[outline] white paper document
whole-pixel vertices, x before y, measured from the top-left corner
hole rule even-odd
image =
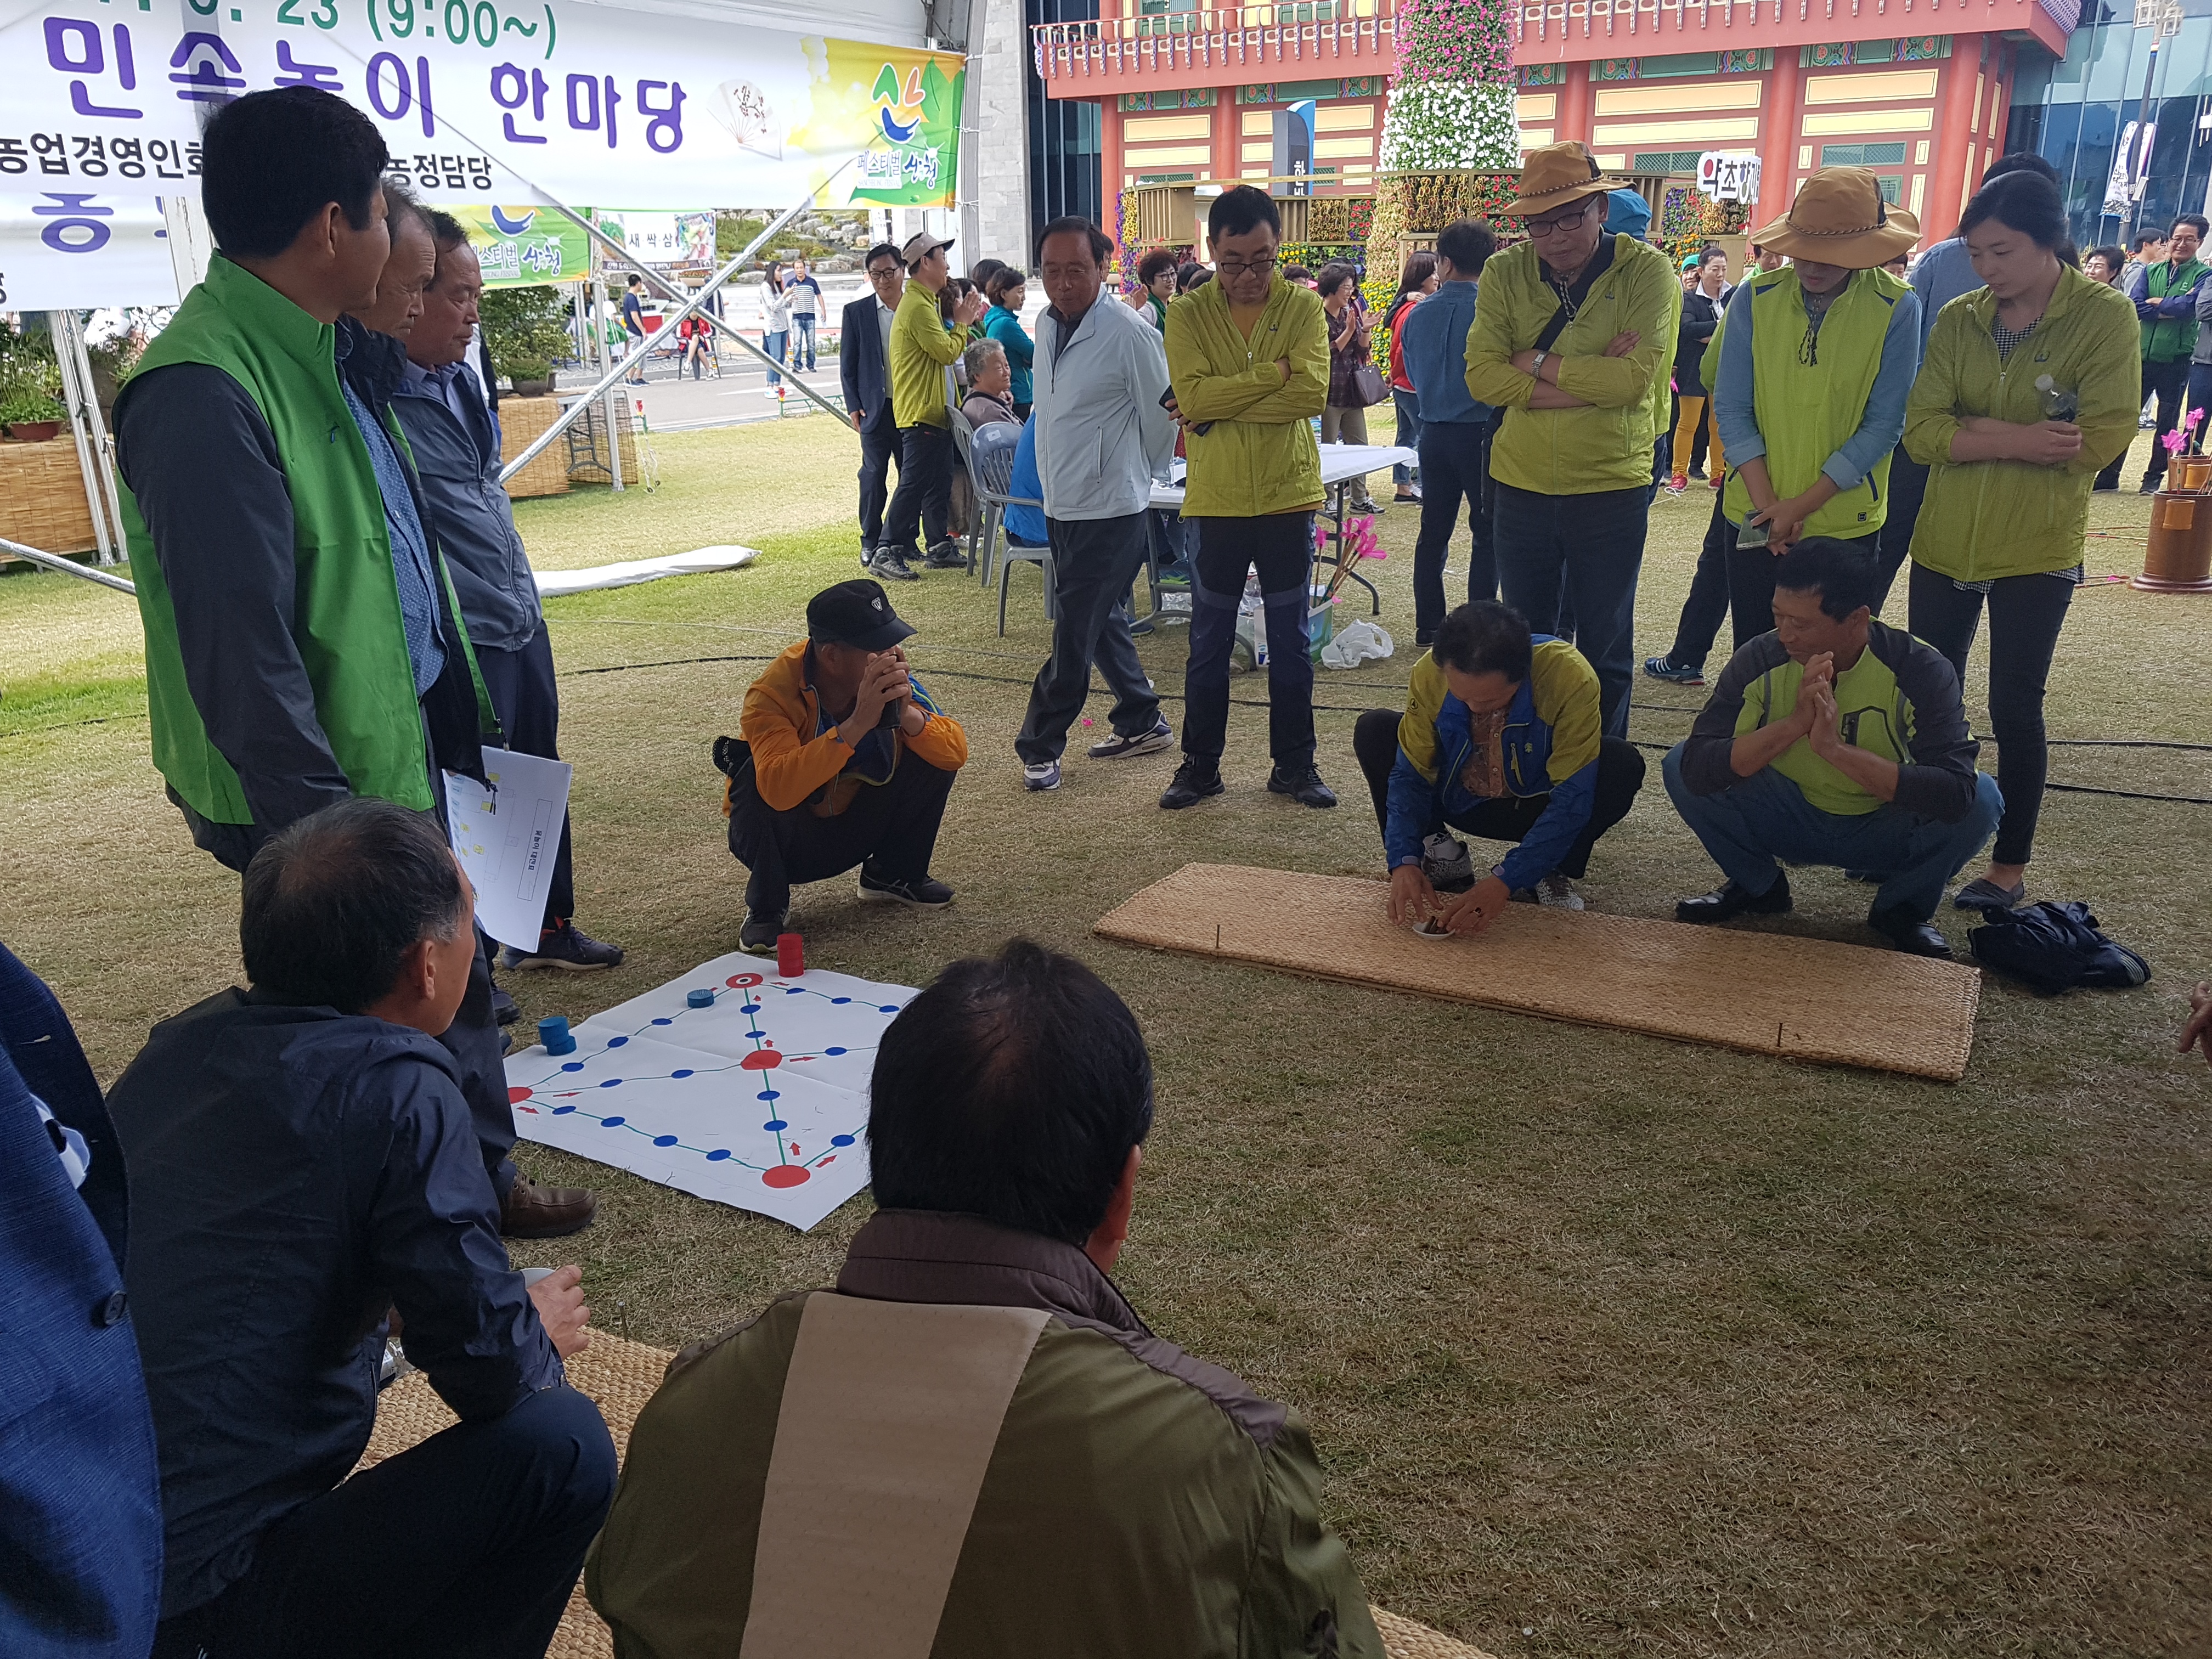
[[[573,769],[568,763],[488,747],[482,750],[490,789],[454,772],[445,773],[449,824],[457,857],[475,886],[477,924],[495,939],[524,951],[535,950],[540,939],[544,914],[566,810]]]

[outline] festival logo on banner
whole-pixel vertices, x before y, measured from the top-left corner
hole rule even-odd
[[[589,276],[589,239],[586,232],[558,212],[530,205],[456,205],[450,210],[462,224],[480,261],[485,287],[491,288],[577,281]]]

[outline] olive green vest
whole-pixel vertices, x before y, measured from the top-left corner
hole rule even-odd
[[[343,397],[334,356],[334,331],[242,268],[219,256],[148,350],[136,374],[184,362],[210,365],[227,372],[252,398],[275,437],[293,510],[295,576],[293,631],[314,696],[318,720],[355,793],[423,811],[434,806],[422,720],[408,653],[383,503],[367,446]],[[210,741],[185,678],[174,613],[152,539],[127,484],[119,488],[128,550],[143,625],[154,762],[179,797],[204,818],[223,823],[253,822],[234,769]],[[471,652],[467,659],[486,730],[494,728]],[[457,629],[462,628],[441,560],[438,568]],[[385,424],[404,455],[405,439],[387,413]]]
[[[1906,291],[1905,284],[1883,270],[1857,270],[1830,305],[1813,348],[1807,348],[1808,321],[1795,268],[1790,267],[1752,278],[1754,415],[1765,447],[1765,465],[1778,498],[1787,499],[1814,485],[1826,461],[1859,428],[1881,366],[1883,346],[1893,307]],[[1880,528],[1887,517],[1891,451],[1885,451],[1873,470],[1851,489],[1840,492],[1805,522],[1806,536],[1863,537]],[[1739,471],[1732,470],[1724,496],[1725,516],[1740,525],[1753,509]]]
[[[1894,672],[1869,647],[1850,667],[1837,673],[1832,686],[1843,742],[1901,765],[1911,764],[1915,714],[1898,685]],[[1809,805],[1834,816],[1860,816],[1877,811],[1885,804],[1860,783],[1814,752],[1808,738],[1801,738],[1770,763],[1777,772],[1797,784]],[[1804,672],[1803,665],[1789,660],[1747,685],[1735,730],[1739,737],[1787,719],[1794,713]]]

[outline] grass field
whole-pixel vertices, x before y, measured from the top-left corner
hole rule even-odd
[[[1108,945],[1089,927],[1133,890],[1195,858],[1379,875],[1380,844],[1349,754],[1355,712],[1395,702],[1410,665],[1412,513],[1382,520],[1384,623],[1401,641],[1393,660],[1320,679],[1322,767],[1346,804],[1320,814],[1266,794],[1265,709],[1232,709],[1226,798],[1170,817],[1153,805],[1174,757],[1071,766],[1057,796],[1024,797],[1011,743],[1046,641],[1034,568],[1018,569],[1007,636],[974,583],[948,574],[901,590],[920,674],[969,726],[975,757],[952,799],[937,866],[960,901],[933,916],[863,911],[842,882],[799,891],[810,962],[908,985],[1018,932],[1083,957],[1129,999],[1153,1045],[1160,1104],[1121,1279],[1155,1328],[1304,1412],[1328,1464],[1327,1513],[1350,1539],[1375,1601],[1507,1655],[2181,1655],[2212,1650],[2212,1076],[2171,1053],[2189,982],[2212,971],[2206,924],[2212,808],[2063,793],[2049,799],[2030,884],[2036,896],[2082,897],[2157,969],[2145,990],[2042,1000],[1993,980],[1984,987],[1972,1068],[1955,1087],[1769,1060]],[[660,438],[661,489],[524,502],[518,516],[542,566],[574,566],[736,540],[763,550],[751,569],[554,601],[584,927],[631,952],[610,975],[514,977],[526,1016],[591,1013],[733,946],[743,907],[708,755],[761,662],[795,635],[807,594],[854,572],[850,436],[812,419]],[[127,599],[61,576],[0,578],[0,935],[58,988],[105,1079],[127,1063],[149,1024],[236,978],[236,881],[193,850],[150,765],[135,614]],[[525,1261],[581,1260],[601,1322],[673,1345],[747,1316],[776,1290],[829,1280],[868,1202],[856,1200],[811,1235],[532,1149],[531,1170],[605,1194],[595,1229]],[[2052,731],[2064,738],[2204,740],[2212,604],[2099,585],[2079,592],[2049,688]],[[1592,906],[1654,917],[1718,879],[1657,783],[1593,860]],[[1697,487],[1656,507],[1639,614],[1640,656],[1666,647],[1710,507]],[[2064,746],[2053,777],[2091,787],[2212,796],[2201,752]],[[1865,944],[1866,889],[1808,871],[1783,930]],[[2136,568],[2147,505],[2134,495],[2095,498],[2093,572]],[[1699,693],[1643,682],[1632,735],[1660,746],[1681,736]],[[1164,691],[1180,692],[1182,635],[1169,629],[1139,643]]]

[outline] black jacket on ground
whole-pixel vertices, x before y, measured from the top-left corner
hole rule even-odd
[[[110,1092],[108,1105],[128,1160],[132,1244],[126,1280],[160,1449],[167,1557],[161,1616],[169,1618],[209,1601],[248,1570],[260,1534],[288,1513],[344,1480],[372,1431],[387,1308],[399,1309],[407,1356],[464,1421],[498,1417],[534,1391],[563,1384],[562,1365],[499,1237],[499,1207],[451,1054],[434,1037],[370,1017],[276,1005],[232,988],[161,1023]]]
[[[878,302],[872,290],[842,307],[839,354],[841,382],[847,410],[866,410],[860,430],[868,433],[896,428],[882,332],[877,319]]]

